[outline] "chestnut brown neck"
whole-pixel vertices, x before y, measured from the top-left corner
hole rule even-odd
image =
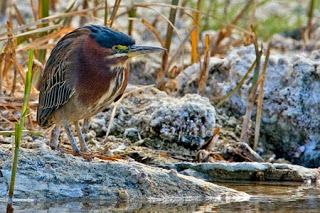
[[[112,71],[112,67],[119,62],[114,60],[122,60],[113,57],[113,60],[108,60],[108,56],[112,56],[112,50],[101,47],[90,35],[85,40],[82,48],[79,55],[79,69],[77,81],[76,88],[79,92],[79,100],[84,104],[89,105],[89,103],[93,103],[100,99],[109,89],[109,86],[112,79],[114,79],[117,73]]]

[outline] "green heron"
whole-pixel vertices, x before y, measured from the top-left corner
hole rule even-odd
[[[63,125],[66,131],[74,152],[79,155],[80,151],[70,128],[70,123],[74,123],[79,139],[81,152],[88,149],[78,121],[82,119],[87,119],[108,107],[113,102],[119,99],[124,92],[127,85],[129,76],[128,63],[129,59],[135,56],[145,54],[164,51],[165,49],[159,47],[145,46],[136,46],[134,40],[123,33],[101,26],[91,25],[79,28],[65,35],[57,44],[52,51],[45,67],[40,86],[39,105],[37,111],[37,121],[39,125],[46,128],[56,124],[52,131],[50,145],[54,149],[57,147],[60,130],[59,126]]]

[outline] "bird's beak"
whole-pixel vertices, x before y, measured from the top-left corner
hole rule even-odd
[[[131,57],[152,53],[162,52],[162,51],[166,50],[165,48],[149,46],[131,46],[130,48],[129,46],[128,52],[128,56]]]

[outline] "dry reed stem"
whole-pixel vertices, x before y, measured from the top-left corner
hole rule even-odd
[[[23,67],[18,60],[15,60],[14,63],[15,67],[16,65],[17,70],[20,75],[21,78],[24,83],[23,84],[25,83],[25,78],[26,78],[24,69],[23,68]]]
[[[194,16],[193,25],[194,26],[196,26],[195,30],[191,33],[191,64],[193,64],[199,62],[198,50],[199,36],[199,30],[200,26],[199,21],[200,17],[199,12],[194,12],[193,18]],[[197,0],[197,10],[200,11],[201,4],[201,0]]]
[[[44,18],[49,16],[49,0],[40,0],[42,1],[38,1],[38,8],[39,18]],[[39,49],[41,50],[37,51],[38,55],[38,60],[44,63],[46,58],[46,49]],[[40,28],[48,27],[49,23],[42,23],[40,26]],[[43,36],[47,35],[47,31],[44,31],[39,34],[39,37],[43,37]]]
[[[87,20],[85,16],[81,16],[80,19],[79,27],[80,26],[86,25],[85,24]],[[82,9],[86,9],[90,6],[89,5],[87,0],[83,0],[82,5]]]
[[[133,20],[130,18],[134,18],[136,17],[136,13],[137,9],[133,7],[133,5],[131,1],[131,6],[128,12],[128,22],[129,20],[128,27],[128,35],[131,36],[132,36],[133,26]]]
[[[30,4],[32,11],[34,19],[35,20],[37,21],[38,20],[38,16],[36,7],[34,3],[34,0],[30,0]]]
[[[30,49],[36,49],[41,45],[47,42],[52,39],[68,33],[75,29],[73,28],[64,28],[60,30],[49,34],[47,35],[36,39],[24,46],[17,49],[17,52],[22,52],[26,51]]]
[[[149,4],[134,4],[135,7],[138,7],[147,8],[155,12],[168,23],[168,27],[170,24],[170,29],[171,27],[176,34],[177,35],[180,42],[182,41],[180,34],[179,34],[177,29],[174,25],[174,21],[173,23],[170,19],[170,15],[169,18],[169,19],[161,13],[154,9],[149,6]],[[177,9],[179,9],[179,7],[171,7],[176,10]],[[167,32],[168,32],[168,28],[167,27]],[[168,33],[166,33],[166,37],[167,35]],[[150,5],[152,5],[151,3]]]
[[[6,118],[0,114],[0,117],[3,121],[4,119],[4,122],[8,124],[10,126],[14,127],[14,123],[12,122],[17,122],[18,120],[17,119],[13,121],[10,120]]]
[[[189,0],[182,0],[181,5],[180,3],[181,7],[186,7],[186,5],[187,5]],[[182,18],[185,13],[184,9],[183,11],[182,9],[179,14],[179,17]]]
[[[258,85],[260,84],[263,78],[263,76],[261,75],[258,80],[257,82],[252,89],[249,94],[248,99],[246,110],[246,114],[243,117],[242,129],[241,130],[240,142],[243,142],[248,143],[249,133],[249,131],[251,127],[251,117],[254,104],[255,97]]]
[[[165,40],[165,44],[166,52],[165,50],[162,56],[162,61],[161,68],[158,70],[157,75],[156,84],[158,89],[163,90],[165,89],[165,76],[167,73],[168,65],[167,67],[168,58],[170,51],[171,42],[173,31],[176,28],[174,27],[177,9],[175,8],[170,8],[170,13],[168,22],[166,35]],[[172,5],[178,5],[179,1],[180,0],[172,0]]]
[[[104,9],[104,26],[107,26],[108,22],[108,2],[109,1],[105,0]]]
[[[254,36],[253,40],[256,56],[256,64],[252,80],[252,85],[249,91],[249,95],[246,109],[246,113],[244,117],[243,116],[243,121],[240,139],[241,143],[242,142],[248,143],[249,131],[251,123],[251,117],[255,98],[254,98],[259,83],[258,81],[260,69],[260,64],[262,52],[263,47],[262,49],[263,44],[261,42],[261,50],[259,51],[258,39],[254,31],[254,29],[252,26],[253,36]]]
[[[11,38],[15,38],[19,37],[33,34],[42,32],[46,32],[54,29],[62,27],[62,24],[57,24],[59,25],[47,26],[49,27],[38,28],[34,30],[32,30],[19,34],[6,37],[7,38],[0,38],[0,41],[6,40]],[[11,33],[3,33],[2,35],[10,35]],[[12,33],[13,31],[15,30],[11,30]],[[1,37],[1,34],[0,36]]]
[[[210,35],[206,34],[205,39],[205,53],[204,57],[202,70],[201,70],[199,79],[198,88],[198,94],[203,94],[205,91],[205,87],[208,76],[209,67],[208,64],[209,64],[210,52],[209,47],[210,49],[210,43],[209,36]]]
[[[19,24],[20,25],[24,25],[25,23],[24,19],[23,19],[21,14],[16,5],[17,4],[13,4],[13,8],[14,8],[17,20]]]
[[[68,27],[70,27],[70,24],[74,16],[72,16],[69,18],[70,17],[61,18],[57,21],[54,21],[54,24],[58,24],[62,22],[63,20],[63,26]],[[66,10],[66,11],[63,12],[65,13],[69,13],[73,8],[76,2],[76,0],[74,0]],[[79,3],[74,9],[75,10],[77,10],[80,5]],[[97,10],[92,11],[94,12]],[[81,15],[80,13],[79,17]]]
[[[12,58],[11,59],[13,63],[13,69],[14,71],[13,76],[14,74],[12,83],[11,87],[12,85],[11,89],[10,96],[14,96],[15,91],[16,87],[17,79],[17,68],[14,63],[14,61],[18,60],[16,59],[16,55],[15,51],[12,55]],[[13,39],[13,48],[16,49],[17,45],[17,43],[16,39]]]
[[[26,115],[28,122],[29,126],[28,126],[30,130],[34,130],[35,129],[32,118],[29,113]],[[29,108],[27,109],[30,109],[29,102],[27,107]]]
[[[18,118],[12,113],[14,112],[11,112],[7,106],[3,104],[1,106],[0,104],[1,107],[0,108],[5,108],[3,109],[7,110],[10,115],[14,120],[14,122],[18,121]],[[14,108],[12,109],[18,110],[21,108]]]
[[[263,47],[263,43],[261,43],[261,48],[259,52],[258,38],[255,32],[253,30],[253,42],[255,50],[256,58],[256,65],[253,75],[252,81],[252,85],[250,89],[251,90],[253,88],[257,81],[259,77],[260,69],[260,64],[262,52]],[[252,29],[254,30],[253,27]]]
[[[155,36],[163,48],[165,45],[163,39],[161,37],[160,33],[148,22],[144,19],[136,19],[134,20],[138,20],[150,30]]]
[[[1,75],[0,80],[0,94],[2,91],[2,89],[4,86],[3,82],[5,77],[7,84],[7,89],[9,86],[9,74],[8,76],[9,70],[13,64],[15,56],[15,49],[16,43],[15,39],[9,38],[4,49],[4,54],[5,52],[4,58],[5,56],[4,66],[2,71],[0,74]],[[7,22],[7,31],[10,31],[12,28],[12,16],[10,12],[9,17],[9,18]]]
[[[114,4],[113,11],[112,11],[109,23],[109,27],[112,28],[114,21],[116,17],[119,6],[120,6],[121,0],[116,0]]]
[[[25,79],[25,71],[22,65],[19,61],[22,61],[22,60],[26,62],[27,62],[27,59],[23,56],[25,55],[20,54],[22,55],[20,55],[21,59],[17,60],[14,61],[14,66],[17,66],[19,74],[24,81]],[[34,92],[35,92],[35,91],[34,87],[31,87],[31,91]],[[21,82],[20,80],[21,85],[24,85],[25,83],[25,81]],[[25,62],[21,62],[23,63]]]
[[[307,26],[304,33],[303,37],[305,42],[307,42],[311,37],[313,23],[312,19],[313,21],[314,6],[315,8],[314,0],[310,0],[309,6],[308,9],[308,21]]]
[[[257,4],[257,0],[254,0],[252,6],[251,15],[250,13],[249,19],[247,23],[247,30],[249,31],[251,30],[251,26],[253,26],[255,17],[256,10]],[[252,43],[252,36],[248,34],[245,34],[245,43],[248,45]]]
[[[254,139],[253,150],[257,151],[257,145],[258,145],[260,129],[261,121],[262,108],[263,100],[263,93],[264,85],[268,63],[270,54],[271,45],[269,42],[267,50],[264,64],[263,69],[261,76],[262,78],[259,89],[259,93],[257,105],[257,112],[256,119],[255,134]]]
[[[99,4],[99,0],[93,0],[93,4],[94,6],[92,7],[97,7]],[[98,15],[97,11],[94,11],[92,12],[93,16],[97,17]]]
[[[151,3],[149,4],[134,4],[134,7],[138,7],[147,8],[154,11],[155,12],[159,15],[172,27],[176,34],[180,42],[182,42],[182,39],[177,29],[171,21],[165,16],[163,14],[152,8],[150,6],[154,5],[159,6],[163,6],[170,7],[174,9],[188,9],[178,6],[174,5],[170,5],[158,3]],[[197,11],[197,10],[191,8],[187,8],[190,9],[192,11]],[[199,11],[197,12],[201,13],[201,11]],[[191,15],[190,17],[192,17]]]
[[[179,48],[177,48],[175,53],[173,54],[172,54],[171,58],[167,64],[167,67],[171,67],[174,62],[178,57],[178,55],[179,57],[181,52],[182,56],[182,63],[180,63],[184,66],[183,62],[184,54],[184,47],[186,43],[189,39],[192,32],[195,30],[196,26],[193,26],[191,30],[190,30],[186,36],[182,41],[180,44]]]
[[[33,64],[37,66],[38,70],[34,72],[32,82],[32,92],[34,92],[33,89],[34,88],[38,91],[40,91],[41,86],[41,82],[40,80],[42,77],[43,71],[44,73],[44,68],[45,68],[43,64],[41,62],[34,58]]]

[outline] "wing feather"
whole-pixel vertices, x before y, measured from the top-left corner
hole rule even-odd
[[[89,33],[89,30],[86,28],[80,28],[66,35],[60,40],[52,51],[47,63],[43,74],[42,79],[39,97],[39,103],[37,113],[37,121],[40,126],[46,126],[50,125],[48,122],[53,112],[68,102],[69,99],[71,98],[75,91],[75,84],[74,80],[72,81],[73,76],[77,67],[77,61],[75,60],[78,56],[79,50],[83,41]]]

